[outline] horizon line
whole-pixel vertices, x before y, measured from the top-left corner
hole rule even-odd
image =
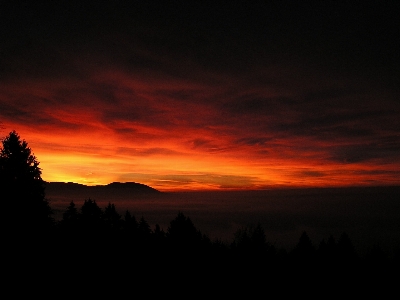
[[[92,184],[82,183],[70,181],[50,181],[42,180],[46,183],[53,183],[74,184],[89,187],[101,187],[108,186],[112,184],[135,184],[145,186],[154,190],[165,193],[170,192],[209,192],[250,191],[257,191],[280,190],[295,190],[318,189],[338,189],[361,188],[387,188],[394,187],[400,188],[400,184],[365,184],[343,185],[302,185],[280,184],[259,187],[255,188],[253,187],[249,188],[243,187],[227,187],[205,188],[164,188],[160,189],[146,184],[134,181],[115,181],[105,184]]]

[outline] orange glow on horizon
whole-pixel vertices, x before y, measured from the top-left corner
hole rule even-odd
[[[231,101],[233,86],[229,84],[199,83],[182,80],[160,81],[157,77],[142,79],[116,71],[95,74],[86,82],[68,80],[48,82],[34,81],[25,83],[22,90],[17,83],[0,86],[2,93],[1,100],[23,99],[25,107],[30,107],[23,116],[29,115],[31,119],[17,118],[5,118],[2,122],[3,137],[15,129],[22,139],[26,140],[40,163],[43,180],[50,181],[73,182],[89,185],[103,185],[113,182],[140,182],[162,191],[192,190],[264,189],[274,187],[322,187],[335,186],[400,184],[399,174],[400,164],[398,160],[388,161],[376,155],[376,151],[391,152],[374,141],[374,137],[361,139],[344,134],[333,137],[325,135],[331,128],[327,127],[317,136],[314,128],[302,127],[301,118],[296,109],[291,109],[274,98],[278,92],[268,89],[252,88],[246,93],[262,99],[269,99],[271,108],[284,106],[270,115],[270,106],[262,114],[258,111],[264,103],[246,99],[247,94],[239,90],[235,101]],[[377,145],[369,155],[363,155],[363,145]],[[84,85],[91,84],[97,88],[106,86],[107,98],[93,87]],[[280,94],[287,98],[291,91],[285,91]],[[25,99],[37,99],[34,105]],[[388,132],[387,144],[393,143]]]
[[[219,155],[184,153],[172,154],[154,153],[134,159],[125,154],[112,154],[111,148],[97,146],[100,151],[92,153],[85,148],[80,152],[62,153],[61,149],[53,152],[41,148],[38,144],[34,151],[40,162],[40,166],[43,171],[42,178],[47,181],[72,182],[88,185],[105,185],[112,182],[127,182],[132,181],[142,183],[162,191],[197,190],[205,190],[260,189],[286,187],[325,187],[375,185],[388,184],[396,185],[400,183],[388,175],[378,177],[382,180],[372,181],[370,173],[377,169],[374,165],[369,166],[360,164],[345,165],[341,164],[326,164],[322,166],[312,166],[306,163],[301,165],[301,160],[291,160],[281,161],[265,160],[261,163],[256,164],[252,161],[245,161]],[[395,165],[391,169],[395,171]]]

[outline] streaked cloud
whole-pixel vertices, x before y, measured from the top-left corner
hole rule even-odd
[[[36,14],[15,4],[6,9],[9,13],[2,22],[19,20],[14,28],[2,27],[3,40],[0,61],[0,122],[3,137],[14,129],[29,143],[41,163],[44,180],[72,181],[95,184],[117,181],[136,181],[149,184],[160,189],[190,189],[261,188],[278,185],[299,185],[398,184],[400,164],[399,146],[400,110],[397,80],[399,61],[393,39],[396,33],[391,26],[397,19],[390,14],[375,29],[377,33],[369,37],[355,35],[348,30],[352,28],[367,33],[351,17],[352,6],[343,11],[320,6],[322,14],[329,11],[334,20],[340,16],[343,23],[332,23],[315,15],[301,5],[296,5],[304,15],[284,9],[277,4],[257,4],[253,7],[223,7],[213,3],[214,11],[201,4],[195,9],[185,4],[179,7],[122,2],[94,6],[69,4],[28,5]],[[270,11],[285,13],[282,20]],[[311,27],[306,16],[315,22]],[[365,12],[374,13],[367,6]],[[386,33],[387,41],[380,38]],[[71,14],[64,13],[67,6]]]

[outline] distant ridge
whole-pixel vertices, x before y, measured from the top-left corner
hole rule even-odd
[[[144,184],[133,182],[123,182],[125,183],[119,182],[112,182],[112,183],[105,185],[98,185],[95,187],[101,187],[115,189],[133,189],[139,191],[155,193],[159,193],[161,192],[151,187]]]
[[[58,191],[67,190],[100,190],[98,191],[105,190],[122,190],[126,191],[128,190],[133,192],[144,193],[161,193],[160,191],[144,184],[133,182],[113,182],[109,184],[105,185],[99,185],[89,186],[82,184],[70,182],[46,182],[45,184],[46,190],[60,190]]]

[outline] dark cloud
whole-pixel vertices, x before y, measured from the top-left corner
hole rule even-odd
[[[314,68],[351,69],[358,72],[381,66],[385,70],[397,63],[395,38],[398,33],[398,21],[396,15],[398,4],[390,2],[383,4],[366,5],[342,4],[331,2],[324,4],[285,4],[278,2],[255,1],[252,5],[236,2],[228,4],[219,2],[195,3],[154,1],[148,2],[124,1],[101,3],[85,2],[45,2],[19,5],[10,2],[3,6],[1,33],[5,41],[2,48],[3,62],[11,72],[14,66],[5,64],[11,57],[15,63],[18,58],[24,58],[27,73],[37,77],[41,73],[50,75],[57,69],[50,66],[62,67],[67,70],[69,65],[63,58],[74,53],[86,56],[99,57],[141,70],[152,69],[168,70],[175,62],[194,61],[213,70],[228,70],[234,73],[246,71],[254,65],[287,64],[304,61]],[[160,57],[169,58],[169,64],[165,64],[166,60],[160,61]]]
[[[32,97],[25,105],[21,106],[21,101],[11,102],[8,101],[0,102],[0,107],[2,120],[7,122],[11,122],[19,125],[28,124],[35,127],[44,129],[53,126],[56,128],[67,128],[70,130],[76,130],[80,128],[79,124],[58,119],[57,117],[44,113],[42,109],[46,106],[41,103],[41,101]],[[33,106],[39,106],[41,109],[34,109]]]
[[[263,146],[267,144],[268,142],[272,140],[271,138],[253,137],[244,137],[246,138],[242,138],[235,141],[235,144],[243,145],[256,146]]]
[[[377,160],[384,164],[395,163],[400,159],[400,143],[397,136],[392,136],[390,137],[384,137],[376,140],[367,144],[364,144],[361,142],[350,145],[345,145],[338,147],[332,147],[331,153],[333,154],[332,159],[336,160],[343,163],[357,163],[367,161]]]
[[[86,140],[85,142],[81,142],[79,143],[66,145],[65,143],[49,142],[44,141],[36,143],[39,145],[54,152],[61,155],[65,153],[71,152],[79,155],[85,154],[89,154],[100,153],[105,149],[103,147],[94,145],[89,141],[91,140]]]
[[[400,171],[396,170],[356,170],[352,173],[359,175],[387,175],[390,177],[395,177],[400,175]]]
[[[303,177],[323,177],[327,175],[323,172],[311,170],[305,170],[297,173],[298,176]]]
[[[156,155],[169,156],[173,156],[182,155],[182,153],[166,148],[133,148],[123,147],[119,147],[115,149],[117,154],[131,155],[132,157],[141,156],[151,156]]]
[[[260,115],[264,117],[268,116],[272,116],[284,113],[286,109],[291,109],[292,106],[296,104],[294,99],[286,97],[279,97],[273,98],[255,94],[248,94],[238,97],[237,99],[233,99],[226,103],[224,103],[222,109],[228,110],[230,113],[242,115]]]
[[[259,181],[256,177],[248,176],[220,175],[209,173],[203,174],[190,174],[172,175],[168,175],[160,176],[156,174],[130,174],[126,177],[132,178],[132,176],[142,179],[146,177],[152,180],[153,186],[163,185],[167,186],[170,185],[174,187],[177,186],[185,186],[208,185],[210,189],[220,188],[225,189],[255,189],[266,186],[268,183],[263,183],[265,186],[262,186]]]
[[[111,134],[122,143],[116,151],[120,154],[145,157],[155,155],[169,157],[190,153],[233,160],[244,156],[247,164],[273,166],[274,162],[288,162],[282,170],[291,176],[319,179],[328,178],[328,173],[303,166],[313,161],[322,165],[377,163],[376,167],[400,161],[398,140],[400,124],[399,88],[400,84],[399,1],[356,3],[329,1],[311,3],[278,1],[227,2],[213,1],[200,2],[174,1],[111,1],[105,2],[71,1],[7,2],[2,4],[0,15],[0,122],[5,127],[20,127],[43,132],[87,132],[93,144],[102,144],[101,136]],[[227,174],[214,175],[211,171],[207,176],[185,177],[188,181],[207,182],[222,187],[229,186]],[[230,177],[235,184],[254,185],[256,179]],[[181,178],[169,178],[170,182],[185,181]],[[295,165],[293,173],[286,171]],[[280,179],[291,183],[292,178]]]
[[[193,140],[189,140],[188,143],[192,149],[197,150],[208,153],[212,153],[223,152],[228,150],[226,146],[225,145],[221,145],[221,141],[219,140],[215,140],[198,138]]]

